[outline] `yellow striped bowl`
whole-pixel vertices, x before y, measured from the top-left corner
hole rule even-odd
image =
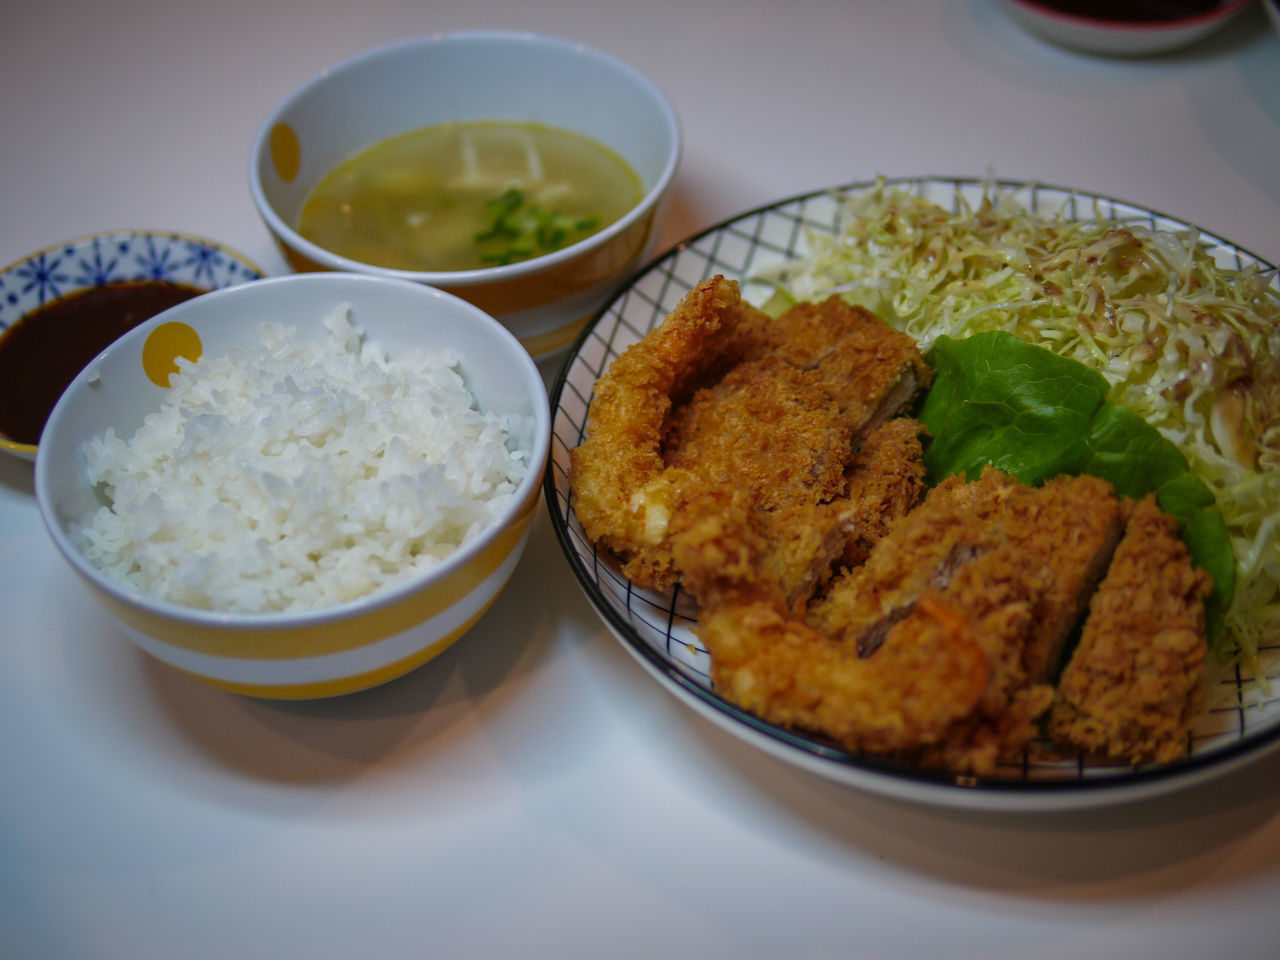
[[[302,84],[266,116],[251,146],[249,176],[253,201],[287,262],[297,271],[342,270],[408,279],[445,289],[481,307],[508,327],[536,359],[562,352],[617,285],[647,261],[658,242],[681,152],[682,137],[677,117],[666,96],[647,78],[614,57],[567,40],[516,32],[468,31],[429,35],[376,48],[343,61]],[[414,129],[459,120],[517,120],[570,129],[594,138],[626,159],[643,180],[645,196],[627,215],[601,232],[555,252],[518,263],[467,271],[423,272],[389,269],[344,258],[303,238],[295,229],[299,211],[314,185],[340,161],[388,137]]]
[[[509,331],[477,307],[440,290],[409,281],[333,272],[265,279],[203,295],[156,316],[117,341],[73,381],[51,414],[36,455],[35,487],[41,513],[55,545],[118,626],[144,650],[180,670],[227,690],[268,698],[313,698],[353,692],[395,678],[425,663],[465,633],[497,597],[522,555],[539,498],[550,442],[548,401],[542,378],[530,355]],[[81,449],[83,442],[110,427],[128,437],[163,398],[164,390],[148,375],[158,344],[194,342],[202,355],[217,356],[254,337],[259,322],[268,319],[320,334],[324,319],[340,304],[350,304],[352,319],[392,353],[411,347],[454,350],[480,408],[511,415],[520,445],[531,451],[530,466],[514,497],[489,528],[428,573],[348,603],[311,611],[253,615],[203,611],[148,597],[94,567],[80,551],[76,531],[102,502],[87,480]]]

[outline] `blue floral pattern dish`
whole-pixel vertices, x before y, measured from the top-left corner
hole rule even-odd
[[[167,281],[207,291],[230,287],[264,277],[262,269],[239,253],[215,241],[173,231],[120,230],[82,237],[35,252],[0,271],[0,335],[23,317],[46,304],[77,291],[116,282],[147,280]],[[37,445],[11,442],[0,436],[0,450],[33,461]]]

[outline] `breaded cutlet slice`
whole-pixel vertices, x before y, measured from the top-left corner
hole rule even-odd
[[[856,435],[861,435],[900,413],[931,380],[933,374],[914,339],[896,330],[865,308],[850,306],[836,295],[817,303],[805,302],[794,305],[774,321],[773,334],[777,339],[776,355],[794,366],[815,370],[852,425]]]
[[[1206,651],[1204,600],[1212,588],[1210,576],[1193,566],[1173,519],[1160,511],[1152,494],[1137,504],[1106,575],[1093,598],[1080,641],[1061,676],[1049,721],[1049,735],[1055,743],[1129,762],[1172,762],[1184,753],[1192,720],[1202,704]]]
[[[825,595],[814,602],[806,614],[809,625],[828,636],[839,639],[865,657],[872,655],[895,625],[912,614],[919,596],[927,589],[944,589],[955,571],[998,544],[999,539],[991,525],[957,503],[952,491],[963,483],[957,476],[945,480],[927,494],[923,502],[893,525],[869,552],[865,562],[832,581]]]
[[[892,525],[920,503],[926,490],[922,438],[928,431],[918,420],[907,417],[895,417],[867,433],[846,471],[847,485],[844,498],[852,505],[850,523],[838,567],[849,568],[859,566],[866,561],[874,544],[885,536]]]
[[[1028,677],[1037,681],[1049,680],[1059,667],[1065,645],[1109,563],[1125,529],[1129,508],[1127,502],[1116,496],[1109,482],[1089,475],[1063,476],[1054,478],[1039,488],[1020,486],[1004,499],[993,519],[1006,539],[1021,555],[1028,568],[1046,570],[1048,585],[1037,605],[1034,630],[1028,640],[1023,660]]]
[[[813,504],[830,499],[843,493],[847,465],[852,456],[853,438],[850,425],[816,372],[792,366],[775,356],[741,364],[727,373],[719,383],[696,392],[688,403],[672,411],[663,429],[663,457],[666,467],[687,468],[711,481],[745,492],[753,504],[768,509],[792,503]]]
[[[716,603],[717,593],[749,587],[759,597],[763,583],[773,583],[781,592],[785,608],[801,617],[810,600],[842,568],[861,563],[875,542],[884,536],[891,525],[918,504],[925,485],[919,422],[897,417],[869,434],[847,469],[847,489],[837,498],[819,503],[787,502],[766,510],[755,503],[750,490],[732,490],[719,484],[688,503],[670,525],[675,564],[681,570],[684,589],[701,602]]]
[[[1020,578],[1034,603],[1033,617],[1017,647],[1001,646],[991,685],[993,710],[1021,685],[1045,683],[1050,668],[1108,563],[1123,529],[1124,508],[1107,483],[1090,476],[1060,477],[1036,489],[1022,484],[990,466],[971,484],[953,475],[931,489],[922,504],[892,526],[872,550],[865,564],[834,580],[825,595],[810,606],[807,619],[812,627],[853,647],[863,656],[871,656],[891,629],[912,615],[919,598],[927,590],[947,592],[960,574],[997,550],[1016,559],[1016,564],[1000,563],[1000,578]],[[966,590],[980,590],[982,581],[966,578]],[[993,574],[988,576],[994,590],[1004,588]]]

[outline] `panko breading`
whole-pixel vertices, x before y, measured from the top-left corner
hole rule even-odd
[[[664,434],[664,460],[668,466],[689,469],[711,480],[730,481],[755,504],[766,509],[790,503],[814,503],[833,498],[843,492],[845,471],[853,441],[853,426],[826,390],[817,371],[796,367],[777,357],[770,356],[733,367],[720,382],[697,392],[689,403],[673,411]]]
[[[945,479],[873,549],[865,564],[838,578],[808,612],[808,622],[826,636],[836,638],[863,657],[872,659],[887,640],[917,621],[920,598],[932,595],[966,623],[986,655],[989,675],[982,699],[943,743],[935,745],[926,759],[953,768],[984,772],[1023,749],[1037,732],[1033,721],[1049,705],[1053,689],[1045,683],[1047,650],[1060,646],[1114,550],[1122,526],[1123,508],[1106,482],[1087,476],[1058,478],[1040,488],[1031,488],[989,467],[975,483],[964,483],[958,476]]]
[[[732,702],[770,722],[797,729],[820,732],[850,749],[889,753],[939,741],[958,722],[971,713],[983,693],[987,679],[986,657],[976,639],[944,610],[934,618],[922,617],[909,642],[887,641],[877,658],[866,660],[850,654],[846,647],[768,603],[759,602],[700,610],[698,633],[712,654],[712,679],[717,689]]]
[[[750,330],[757,326],[756,311],[741,300],[736,284],[721,280],[702,284],[689,293],[663,323],[613,361],[607,373],[597,381],[589,410],[586,439],[570,453],[570,479],[576,514],[590,540],[621,558],[625,575],[640,585],[667,585],[674,581],[666,529],[671,517],[698,486],[687,472],[668,470],[660,451],[664,425],[676,399],[691,395],[697,383],[715,370],[727,370],[758,344]]]
[[[749,568],[736,571],[738,584],[756,580],[780,588],[785,608],[799,613],[837,571],[860,564],[895,519],[905,515],[917,504],[926,488],[918,421],[899,417],[870,432],[847,466],[845,491],[836,499],[818,503],[791,502],[766,510],[744,492],[721,488],[691,501],[670,528],[673,549],[676,568],[682,570],[684,589],[697,597],[707,595],[714,588],[697,586],[708,573],[726,570],[731,553],[750,552]]]
[[[1176,521],[1160,511],[1151,495],[1137,505],[1105,578],[1094,595],[1079,644],[1061,676],[1049,722],[1049,734],[1055,742],[1114,759],[1136,763],[1146,761],[1171,762],[1186,753],[1191,720],[1202,705],[1206,650],[1203,600],[1213,585],[1205,571],[1193,567],[1185,546],[1178,537]]]
[[[737,284],[717,275],[692,290],[660,325],[618,357],[596,384],[583,443],[570,453],[570,481],[575,511],[589,538],[621,559],[624,573],[637,585],[664,587],[680,578],[671,557],[671,522],[698,504],[740,494],[751,509],[814,507],[843,497],[851,463],[865,435],[910,401],[933,375],[912,340],[865,312],[834,298],[826,305],[803,305],[774,320],[741,299]]]
[[[1018,547],[1029,566],[1050,569],[1054,575],[1036,610],[1036,627],[1024,655],[1029,676],[1041,681],[1058,671],[1065,643],[1105,570],[1123,533],[1130,508],[1126,501],[1117,498],[1108,482],[1089,475],[1059,477],[1046,483],[1039,494],[988,466],[976,483],[960,484],[950,480],[953,496],[977,517],[998,523],[1002,534]]]

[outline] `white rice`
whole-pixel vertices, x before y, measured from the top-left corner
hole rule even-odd
[[[84,444],[90,482],[99,485],[108,505],[100,508],[82,532],[85,554],[96,567],[150,595],[192,607],[228,612],[258,612],[309,609],[350,601],[434,566],[484,529],[509,500],[528,468],[529,450],[518,449],[505,418],[478,411],[452,352],[412,352],[392,360],[352,324],[345,305],[325,321],[330,335],[322,340],[302,339],[293,327],[263,323],[256,348],[180,364],[164,404],[126,441],[110,430]]]

